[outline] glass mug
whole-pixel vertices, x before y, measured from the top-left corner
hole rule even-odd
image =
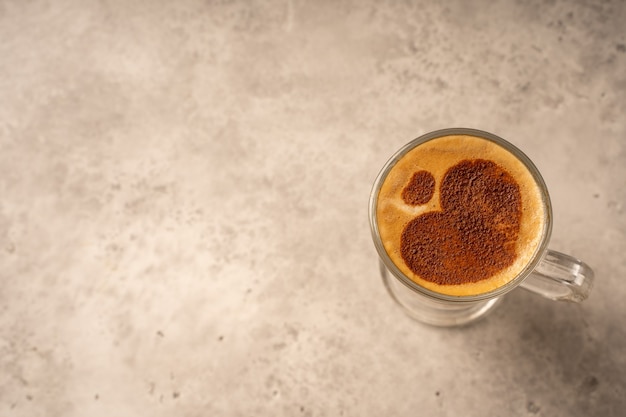
[[[549,195],[545,184],[539,172],[530,159],[514,146],[500,137],[480,130],[460,128],[441,130],[425,134],[410,142],[393,155],[380,172],[374,183],[369,202],[369,218],[373,240],[379,255],[380,272],[386,288],[392,298],[410,317],[425,323],[438,326],[454,326],[466,324],[482,317],[489,312],[502,300],[502,296],[519,286],[532,292],[553,300],[579,302],[587,298],[592,287],[594,276],[592,269],[580,260],[547,248],[552,228],[552,213]],[[449,295],[427,288],[408,277],[394,262],[386,250],[381,237],[377,215],[377,210],[380,190],[391,169],[411,150],[433,139],[458,135],[477,137],[494,143],[515,157],[527,169],[538,188],[544,213],[543,225],[536,249],[517,275],[506,283],[490,291],[472,295]]]

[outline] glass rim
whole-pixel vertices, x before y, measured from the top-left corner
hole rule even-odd
[[[535,268],[546,252],[552,229],[552,207],[546,184],[536,166],[521,150],[511,143],[496,135],[485,131],[469,128],[448,128],[434,131],[424,134],[412,140],[403,146],[389,158],[375,179],[369,198],[369,220],[372,237],[380,259],[391,274],[411,289],[430,298],[443,301],[464,302],[482,301],[503,295],[517,287]],[[474,295],[452,295],[444,294],[422,287],[403,273],[390,258],[383,244],[379,233],[376,209],[380,189],[389,172],[404,155],[417,146],[434,139],[453,135],[462,135],[473,136],[493,142],[513,154],[528,170],[539,187],[545,211],[545,220],[541,240],[530,260],[518,274],[517,276],[505,284],[491,291]]]

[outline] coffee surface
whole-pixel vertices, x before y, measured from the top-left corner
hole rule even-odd
[[[379,192],[377,210],[378,227],[384,247],[392,260],[404,274],[417,283],[431,290],[450,295],[475,295],[493,290],[515,278],[533,256],[540,242],[544,224],[545,210],[540,190],[528,169],[511,153],[494,142],[474,136],[456,135],[434,139],[417,146],[401,158],[388,173]]]

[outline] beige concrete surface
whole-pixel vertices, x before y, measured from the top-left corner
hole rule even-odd
[[[626,407],[626,143],[626,2],[622,1],[253,1],[130,1],[106,0],[20,1],[0,1],[0,416],[622,416]],[[584,259],[598,274],[592,296],[582,304],[556,303],[516,289],[490,317],[467,328],[442,330],[412,322],[389,299],[380,280],[366,214],[371,183],[388,157],[410,139],[434,129],[460,126],[493,131],[517,145],[537,163],[551,191],[555,218],[551,247]]]

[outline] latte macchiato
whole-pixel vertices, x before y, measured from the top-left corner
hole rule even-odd
[[[438,137],[422,143],[405,153],[388,171],[378,193],[375,210],[378,230],[382,244],[390,259],[402,273],[415,283],[431,291],[451,296],[473,296],[496,290],[516,278],[532,260],[542,240],[546,219],[546,208],[540,187],[526,165],[512,153],[495,142],[476,136],[463,134]]]

